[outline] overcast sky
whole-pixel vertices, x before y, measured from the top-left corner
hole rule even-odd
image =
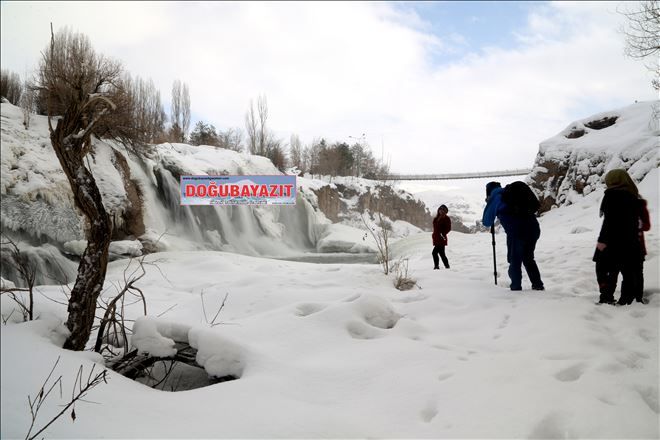
[[[268,98],[270,128],[287,143],[294,132],[307,144],[316,138],[350,142],[363,134],[378,158],[384,151],[393,171],[417,173],[475,171],[531,167],[540,142],[565,128],[571,121],[643,100],[658,99],[643,63],[624,57],[624,39],[620,30],[626,19],[617,10],[634,8],[636,4],[611,2],[432,2],[410,3],[378,2],[236,2],[107,2],[1,2],[1,67],[23,74],[36,66],[41,51],[49,41],[49,22],[57,29],[66,26],[88,35],[97,51],[120,60],[131,74],[153,79],[163,96],[168,113],[172,81],[179,79],[189,84],[194,122],[201,119],[219,128],[242,127],[249,102],[262,94]]]

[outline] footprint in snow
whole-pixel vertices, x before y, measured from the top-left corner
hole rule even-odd
[[[646,316],[646,311],[638,310],[634,310],[630,312],[630,316],[634,318],[642,318]]]
[[[643,328],[638,331],[638,336],[645,342],[651,342],[652,338],[651,333],[646,329]]]
[[[358,321],[352,321],[346,327],[349,334],[352,338],[357,339],[361,339],[368,340],[378,338],[382,336],[380,330],[374,327],[370,326]]]
[[[540,422],[538,422],[532,431],[527,437],[533,439],[565,438],[574,438],[576,433],[571,433],[569,429],[569,423],[567,423],[567,418],[564,414],[557,412],[552,412],[544,417]]]
[[[428,299],[428,295],[417,293],[417,294],[409,296],[405,296],[398,298],[392,300],[392,302],[405,303],[409,303],[421,301]]]
[[[507,326],[510,319],[510,315],[506,314],[505,314],[503,318],[498,327],[498,329],[503,329]]]
[[[425,423],[429,423],[437,416],[438,412],[437,405],[433,402],[429,402],[425,408],[420,412],[420,416]]]
[[[616,360],[620,363],[626,367],[630,369],[642,369],[645,359],[648,359],[648,355],[638,352],[629,352],[629,353],[622,355],[615,356]]]
[[[452,372],[444,372],[446,373],[441,373],[438,377],[438,381],[444,381],[452,377],[455,374]]]
[[[324,309],[325,305],[313,303],[304,303],[297,306],[295,312],[296,316],[305,317],[318,312]]]
[[[570,367],[564,369],[555,374],[554,377],[558,380],[564,382],[570,382],[578,380],[582,376],[584,372],[585,368],[584,364],[577,364]]]
[[[644,402],[651,410],[657,414],[660,414],[660,406],[658,401],[658,397],[657,390],[650,386],[648,387],[641,387],[637,389],[640,396]]]

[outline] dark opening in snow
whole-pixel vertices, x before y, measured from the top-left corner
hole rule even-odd
[[[217,377],[209,376],[203,368],[199,366],[194,366],[175,360],[159,360],[150,367],[143,370],[134,380],[145,385],[158,390],[171,392],[191,390],[212,385],[219,383],[239,379],[234,376],[229,376]]]
[[[572,130],[564,137],[571,139],[578,138],[584,135],[585,134],[585,130],[583,129],[574,128],[570,129]]]
[[[596,130],[600,130],[611,126],[615,124],[615,123],[619,116],[611,116],[609,117],[605,117],[601,119],[588,122],[584,124],[588,128]]]
[[[114,363],[111,368],[115,371],[127,377],[152,388],[164,391],[183,391],[196,389],[240,378],[233,375],[218,377],[208,375],[205,369],[196,362],[196,356],[197,350],[182,342],[176,342],[177,353],[173,357],[163,358],[153,357],[147,354],[138,354],[137,350],[133,350]]]

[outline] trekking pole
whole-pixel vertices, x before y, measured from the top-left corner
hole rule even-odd
[[[493,253],[494,274],[494,281],[496,286],[497,284],[497,278],[496,259],[496,252],[495,247],[496,243],[495,240],[495,236],[494,225],[492,225],[491,228],[492,241]]]

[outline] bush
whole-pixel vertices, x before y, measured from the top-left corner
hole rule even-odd
[[[393,266],[393,271],[395,276],[393,284],[396,289],[403,291],[410,290],[417,285],[417,281],[409,275],[408,263],[408,259],[400,258]]]

